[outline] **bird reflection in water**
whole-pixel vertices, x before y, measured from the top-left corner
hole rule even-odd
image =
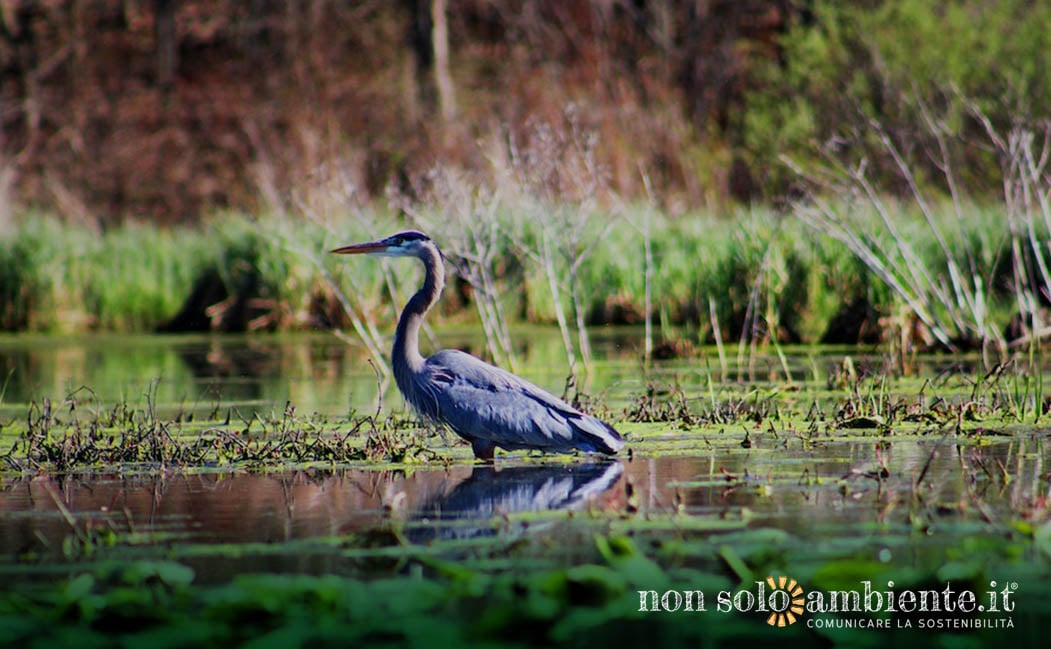
[[[497,519],[508,514],[576,509],[611,489],[619,480],[624,470],[619,461],[598,461],[583,463],[506,467],[497,469],[490,465],[475,466],[471,475],[447,494],[433,499],[416,510],[406,526],[405,535],[412,542],[425,542],[437,539],[462,539],[496,535],[498,528]]]

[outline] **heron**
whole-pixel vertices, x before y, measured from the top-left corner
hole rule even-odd
[[[612,426],[579,410],[534,384],[460,350],[446,349],[424,358],[419,351],[419,334],[425,315],[440,297],[445,281],[444,255],[431,238],[419,231],[409,230],[375,241],[344,246],[330,251],[337,254],[364,254],[381,257],[415,257],[423,263],[425,274],[422,287],[409,299],[398,321],[392,351],[392,367],[397,386],[408,403],[424,419],[447,427],[471,444],[475,459],[493,462],[495,449],[558,452],[578,451],[614,455],[625,445],[622,437]]]

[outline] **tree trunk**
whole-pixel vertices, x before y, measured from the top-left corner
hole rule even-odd
[[[157,73],[157,85],[166,96],[173,84],[178,61],[175,24],[175,8],[176,0],[154,0],[155,18],[155,34]]]
[[[423,117],[438,114],[444,122],[453,119],[457,111],[455,96],[449,66],[449,45],[447,11],[447,0],[407,0],[406,5],[410,13],[408,40],[413,52],[416,97],[413,103],[419,106]]]
[[[447,0],[432,0],[431,7],[432,37],[435,80],[438,93],[439,110],[443,121],[450,122],[455,116],[457,109],[449,66],[449,46],[447,12]]]

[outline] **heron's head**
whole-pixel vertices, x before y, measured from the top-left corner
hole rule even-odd
[[[348,245],[330,251],[336,254],[367,254],[375,256],[397,257],[408,256],[419,256],[421,249],[431,243],[431,239],[426,235],[418,231],[411,230],[398,233],[377,241]]]

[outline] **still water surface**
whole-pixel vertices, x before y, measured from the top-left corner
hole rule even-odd
[[[327,333],[310,334],[235,336],[133,336],[47,337],[27,336],[0,338],[0,413],[17,413],[29,403],[46,397],[56,404],[72,394],[81,402],[94,398],[105,406],[122,401],[136,407],[148,404],[171,411],[206,411],[217,406],[280,411],[290,402],[301,412],[341,415],[354,411],[373,411],[381,395],[385,405],[401,410],[403,402],[389,382],[381,386],[366,350]],[[516,354],[519,372],[556,393],[562,392],[569,367],[557,331],[538,329],[518,333]],[[592,337],[600,367],[592,377],[592,385],[606,390],[638,374],[641,342],[637,335],[620,332],[603,336],[601,332]],[[474,354],[484,353],[484,340],[475,333],[450,331],[440,334],[442,346],[459,348]],[[632,384],[617,389],[626,396]]]
[[[81,403],[92,401],[106,407],[122,401],[133,407],[153,407],[165,415],[189,412],[209,412],[218,407],[235,407],[242,411],[282,411],[288,402],[300,412],[333,416],[373,410],[380,404],[389,409],[402,410],[405,406],[390,380],[382,384],[365,348],[346,343],[330,333],[305,333],[288,335],[218,336],[103,335],[78,337],[0,336],[0,416],[20,416],[29,404],[47,398],[57,404],[71,396]],[[794,381],[807,382],[835,370],[849,354],[860,373],[883,366],[884,358],[854,349],[789,348],[780,356],[771,351],[738,355],[737,346],[727,346],[722,360],[714,348],[703,349],[696,358],[656,362],[646,369],[641,362],[643,342],[641,330],[618,328],[592,330],[593,370],[581,376],[581,387],[615,412],[646,391],[648,385],[707,394],[712,384],[738,391],[751,385],[763,386],[784,384],[786,367]],[[509,368],[558,395],[563,392],[570,367],[557,329],[535,328],[514,332],[517,368]],[[949,372],[970,371],[975,361],[950,357],[933,357],[919,360],[914,373],[933,377]],[[461,349],[477,355],[485,353],[484,339],[473,330],[439,332],[440,346]]]
[[[719,534],[755,527],[775,528],[804,543],[848,533],[888,547],[908,539],[918,515],[957,531],[943,538],[946,544],[1043,499],[1051,453],[1042,430],[988,439],[980,445],[939,435],[883,443],[875,436],[846,436],[805,445],[790,432],[734,426],[700,442],[695,431],[660,430],[661,452],[645,452],[604,463],[582,459],[542,461],[519,453],[503,457],[495,469],[463,463],[398,470],[365,467],[315,468],[263,472],[225,471],[106,470],[69,476],[10,477],[0,482],[0,568],[27,556],[56,556],[74,529],[111,528],[125,535],[140,534],[144,547],[222,544],[277,544],[314,539],[340,539],[396,529],[406,543],[545,535],[566,539],[567,529],[603,532],[625,520],[666,527],[665,535],[693,532]],[[0,418],[22,417],[29,404],[43,399],[130,403],[168,413],[223,410],[279,412],[290,402],[300,411],[336,416],[375,409],[382,394],[384,408],[402,409],[401,398],[388,386],[381,391],[365,352],[325,334],[275,337],[103,337],[76,339],[19,338],[0,341],[0,369],[6,377]],[[616,413],[652,386],[676,385],[693,398],[708,398],[719,363],[714,351],[698,360],[662,364],[645,373],[639,361],[640,336],[597,332],[593,340],[598,363],[585,389]],[[216,579],[246,570],[338,570],[348,559],[343,547],[322,544],[310,550],[237,553],[219,560],[190,556],[185,559]],[[784,366],[801,382],[842,362],[842,354],[796,350],[785,358],[755,357],[746,368],[736,368],[732,390],[782,383]],[[559,394],[567,368],[557,331],[537,331],[516,338],[527,342],[517,350],[522,374]],[[445,344],[479,352],[481,341],[454,333],[441,335]],[[958,362],[942,358],[919,370],[935,376]],[[997,481],[999,466],[1010,473],[1012,481]],[[918,489],[913,482],[922,472],[927,478]]]
[[[573,528],[603,532],[620,522],[641,532],[658,531],[666,538],[701,533],[721,534],[760,526],[784,531],[799,545],[835,542],[835,538],[860,539],[897,552],[909,539],[911,521],[918,511],[930,515],[932,528],[946,545],[987,526],[982,515],[997,517],[1037,497],[1045,487],[1041,474],[1048,458],[1047,447],[1004,443],[976,449],[934,442],[902,443],[880,451],[872,444],[842,443],[815,452],[753,448],[746,452],[724,451],[597,462],[542,463],[509,457],[490,468],[463,464],[406,471],[365,469],[300,470],[265,473],[228,472],[91,474],[62,478],[44,476],[6,481],[0,495],[2,564],[19,556],[57,556],[72,528],[67,514],[83,529],[102,526],[123,534],[140,533],[145,545],[198,544],[268,544],[273,549],[225,556],[220,563],[191,555],[184,558],[215,580],[245,571],[330,570],[346,559],[340,546],[321,545],[289,552],[284,542],[346,538],[397,528],[404,544],[492,538],[511,543],[517,538],[544,535],[557,539]],[[1016,465],[1019,478],[1007,486],[988,480],[976,486],[960,464]],[[926,483],[917,491],[925,504],[917,507],[912,481],[933,454]],[[520,518],[523,513],[577,512],[575,517]],[[878,467],[887,467],[890,478],[875,480]]]

